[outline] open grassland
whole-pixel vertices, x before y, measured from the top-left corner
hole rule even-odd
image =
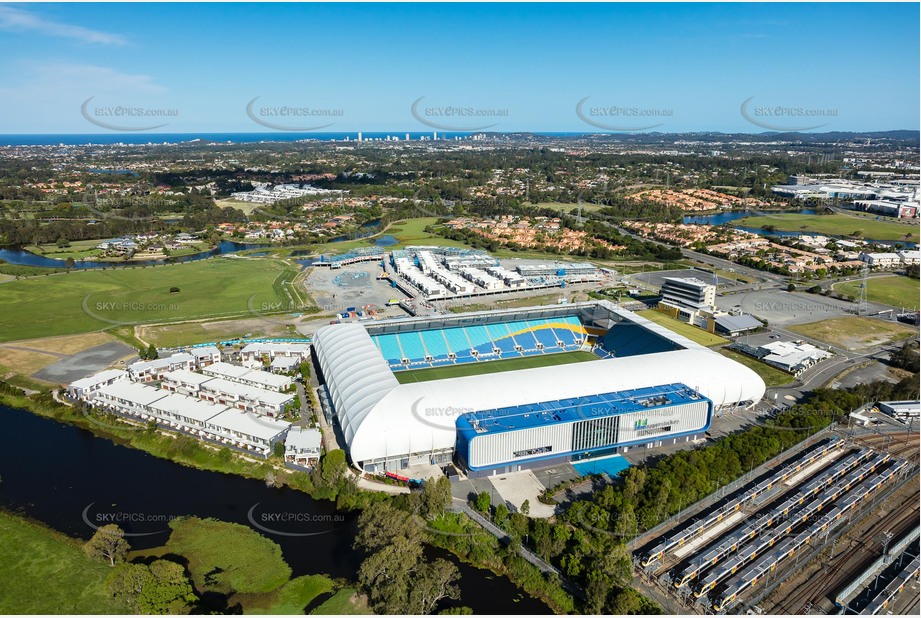
[[[95,332],[86,334],[17,341],[11,344],[0,344],[0,375],[15,372],[24,376],[28,376],[60,360],[61,356],[73,354],[112,341],[111,337],[104,333]]]
[[[112,598],[104,591],[104,582],[110,571],[108,566],[85,557],[79,542],[62,534],[16,516],[0,511],[0,614],[126,614],[130,610]]]
[[[71,256],[76,260],[84,258],[90,258],[98,256],[102,253],[97,247],[101,240],[84,240],[82,241],[71,241],[67,247],[59,247],[55,244],[31,245],[24,247],[25,250],[39,255],[53,259],[59,259],[63,260]]]
[[[899,341],[911,337],[917,337],[917,330],[911,326],[901,323],[859,316],[845,316],[806,324],[790,326],[790,330],[826,343],[851,350],[858,350],[873,346]]]
[[[903,241],[918,242],[919,234],[917,224],[905,224],[873,218],[847,215],[843,214],[813,215],[791,213],[789,214],[776,214],[745,218],[735,221],[736,225],[744,227],[761,228],[767,225],[773,225],[778,231],[799,232],[811,232],[819,234],[839,236],[849,236],[858,230],[862,238],[890,241]]]
[[[372,613],[368,607],[367,602],[364,596],[357,594],[355,590],[350,588],[342,588],[312,611],[311,614],[320,615],[359,615]]]
[[[729,358],[755,371],[764,381],[768,388],[776,387],[793,381],[794,377],[789,374],[749,356],[723,347],[720,352]]]
[[[371,237],[332,243],[311,244],[307,247],[318,254],[331,255],[345,253],[357,248],[375,246],[378,239],[383,236],[392,236],[397,242],[392,245],[388,245],[385,250],[399,249],[411,245],[462,247],[468,246],[461,242],[446,239],[436,234],[425,232],[423,228],[436,222],[438,218],[432,217],[402,220],[391,223],[381,232]],[[279,255],[283,255],[293,250],[301,249],[305,247],[291,247],[273,251]]]
[[[288,582],[292,571],[282,558],[281,548],[275,543],[247,526],[212,519],[184,518],[169,522],[172,531],[165,547],[168,551],[185,557],[188,561],[187,567],[197,590],[203,592],[232,593],[268,593],[277,590]]]
[[[393,372],[399,383],[419,382],[508,371],[591,361],[599,358],[590,352],[582,351],[561,353],[547,354],[493,361],[475,362],[448,366]]]
[[[244,614],[279,615],[301,615],[305,613],[305,609],[319,597],[324,596],[331,597],[335,587],[334,582],[326,576],[320,575],[308,575],[292,579],[277,590],[263,595],[236,595],[231,601],[230,606],[238,602],[244,609]]]
[[[82,271],[4,283],[0,301],[0,341],[5,341],[98,331],[114,326],[274,313],[283,308],[306,304],[310,300],[291,283],[299,273],[299,269],[279,260],[230,258],[215,258],[194,262],[146,268],[127,268]]]
[[[138,337],[159,347],[174,347],[238,339],[250,335],[270,337],[301,337],[293,326],[294,318],[289,319],[284,314],[227,320],[192,322],[137,327]]]
[[[636,312],[641,316],[691,340],[702,345],[710,347],[728,343],[728,340],[720,336],[708,332],[700,328],[674,319],[656,310],[650,309]]]
[[[867,297],[868,301],[895,307],[910,309],[918,308],[919,303],[919,293],[921,293],[921,286],[918,279],[913,279],[906,276],[893,275],[884,277],[869,277],[867,283]],[[849,281],[834,284],[833,289],[838,292],[856,297],[859,291],[860,281]]]

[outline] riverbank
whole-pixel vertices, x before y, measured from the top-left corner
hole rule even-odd
[[[47,392],[28,396],[0,382],[0,403],[64,424],[78,427],[115,444],[129,447],[189,468],[209,472],[220,472],[224,474],[263,481],[308,495],[320,503],[335,504],[339,512],[359,511],[370,501],[386,500],[394,498],[372,492],[362,491],[344,479],[334,487],[315,487],[309,475],[285,469],[280,459],[261,462],[247,460],[226,448],[218,449],[205,446],[193,439],[183,436],[174,437],[149,428],[135,426],[114,417],[98,417],[58,403]],[[546,581],[539,573],[533,573],[523,565],[521,569],[515,568],[518,556],[511,556],[510,560],[489,564],[460,547],[447,547],[439,538],[431,538],[428,542],[433,546],[447,550],[465,565],[481,568],[508,579],[499,587],[514,585],[535,599],[534,603],[527,601],[534,613],[542,606],[564,614],[572,605],[572,599],[551,582]],[[327,537],[306,536],[303,540],[314,543]],[[437,531],[430,530],[432,537],[437,536]],[[339,598],[336,602],[342,602],[348,599]],[[476,525],[466,521],[465,525]],[[544,605],[536,605],[538,600]]]
[[[32,520],[0,510],[0,576],[3,585],[0,597],[0,614],[123,614],[130,613],[130,609],[107,593],[103,585],[111,569],[87,557],[82,550],[82,542]]]
[[[789,213],[744,218],[733,221],[733,225],[745,228],[775,229],[779,231],[816,234],[893,242],[899,241],[917,243],[919,236],[917,224],[911,225],[904,223],[843,214],[809,214]]]

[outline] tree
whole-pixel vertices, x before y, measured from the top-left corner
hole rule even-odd
[[[314,484],[319,487],[326,488],[334,488],[338,483],[340,478],[346,473],[347,467],[345,452],[340,449],[335,449],[324,454],[321,459],[319,465],[315,469],[313,475]]]
[[[429,479],[425,484],[422,490],[420,498],[420,515],[427,518],[435,517],[442,514],[451,502],[451,487],[450,482],[447,477],[442,476],[435,479]]]
[[[426,615],[432,613],[439,602],[443,599],[448,598],[455,599],[459,598],[459,589],[453,582],[459,578],[459,572],[456,566],[446,560],[439,558],[430,563],[427,563],[420,567],[412,580],[409,597],[409,613]]]
[[[792,292],[796,290],[797,289],[795,284],[791,283],[789,283],[787,287],[787,291],[790,292]]]
[[[68,256],[65,260],[65,266],[68,268],[73,268],[75,265],[75,261],[73,257],[72,256]]]
[[[454,565],[442,559],[437,559],[431,563],[426,561],[423,554],[423,529],[402,511],[385,502],[377,502],[368,506],[359,517],[355,548],[364,551],[367,555],[358,569],[358,581],[367,592],[371,603],[376,612],[390,614],[429,614],[441,599],[458,597],[459,592],[454,583],[459,577],[459,573]]]
[[[158,351],[155,345],[151,343],[147,348],[147,352],[146,359],[149,360],[153,360],[158,358]]]
[[[283,457],[285,453],[285,445],[283,441],[279,441],[274,443],[273,448],[273,455],[277,457]]]
[[[526,499],[521,505],[520,510],[523,515],[528,516],[530,512],[530,504],[529,500]]]
[[[474,504],[475,509],[483,513],[487,513],[491,505],[491,498],[489,492],[484,491],[477,494]]]
[[[175,562],[160,559],[153,562],[149,565],[141,564],[121,564],[107,578],[106,587],[113,596],[121,599],[138,612],[144,614],[177,614],[188,613],[190,606],[198,600],[183,567]]]
[[[84,544],[84,551],[90,558],[101,561],[107,560],[112,567],[124,561],[130,548],[129,544],[125,539],[124,531],[116,524],[107,524],[97,529],[91,539]]]

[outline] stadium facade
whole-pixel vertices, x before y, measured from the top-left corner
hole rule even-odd
[[[329,410],[340,426],[353,466],[368,472],[403,469],[418,463],[441,465],[454,460],[472,475],[487,475],[616,453],[641,445],[658,446],[701,437],[719,411],[752,405],[764,396],[765,382],[748,368],[607,301],[481,312],[446,317],[402,319],[367,324],[336,324],[319,329],[314,340],[314,353]],[[577,351],[592,351],[598,360],[401,384],[394,374],[417,369]]]

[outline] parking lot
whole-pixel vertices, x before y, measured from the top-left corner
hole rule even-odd
[[[777,289],[751,291],[717,297],[717,306],[724,311],[740,310],[766,320],[769,324],[782,327],[813,322],[853,314],[854,303],[803,292],[789,292]]]
[[[124,344],[112,341],[74,354],[36,372],[33,377],[50,382],[64,384],[74,381],[103,370],[122,358],[135,354],[136,350]]]
[[[682,269],[676,270],[652,271],[628,276],[628,280],[635,280],[652,287],[661,288],[666,277],[691,278],[695,278],[708,283],[716,283],[718,288],[724,288],[734,286],[739,284],[739,282],[712,274],[701,270],[691,269]]]

